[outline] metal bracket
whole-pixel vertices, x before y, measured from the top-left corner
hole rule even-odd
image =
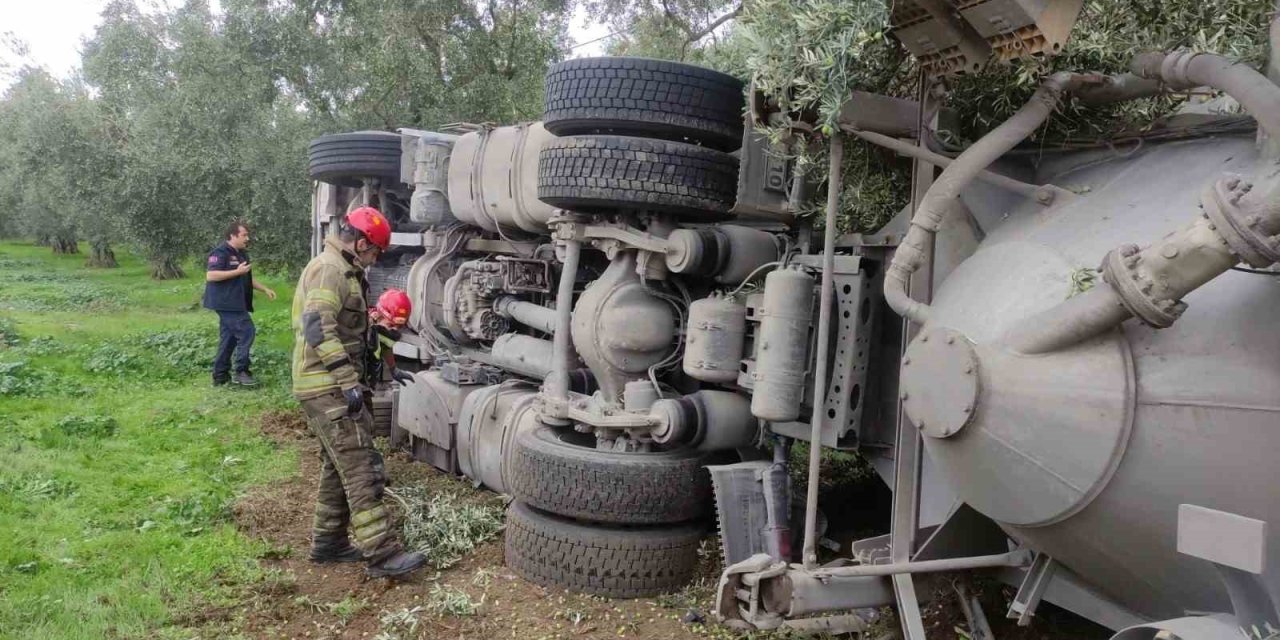
[[[1056,564],[1051,556],[1041,552],[1037,552],[1032,564],[1009,607],[1006,618],[1017,619],[1017,626],[1029,626],[1048,586],[1052,580]]]
[[[1209,561],[1214,564],[1227,591],[1239,626],[1246,630],[1264,630],[1270,628],[1280,628],[1280,602],[1261,576],[1267,565],[1268,522],[1194,505],[1182,504],[1179,508],[1177,539],[1177,549],[1181,553]]]
[[[575,240],[590,243],[605,252],[611,257],[620,247],[633,248],[665,255],[668,245],[665,239],[623,224],[587,224],[577,221],[562,221],[552,220],[548,225],[553,227],[555,238],[559,240]]]

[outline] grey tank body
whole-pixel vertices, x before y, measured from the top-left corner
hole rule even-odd
[[[925,437],[927,448],[963,499],[1000,522],[1011,536],[1045,552],[1136,613],[1158,619],[1181,616],[1188,611],[1230,611],[1230,603],[1210,563],[1176,552],[1179,504],[1193,504],[1280,524],[1280,312],[1280,278],[1232,271],[1185,298],[1189,308],[1173,327],[1157,331],[1130,319],[1122,329],[1063,357],[1061,366],[1051,359],[1028,360],[1027,371],[1044,371],[1042,386],[983,379],[984,384],[1004,384],[1014,408],[986,421],[1001,424],[962,432],[954,438]],[[1148,244],[1197,215],[1202,187],[1224,174],[1251,175],[1258,158],[1251,138],[1232,137],[1147,145],[1126,157],[1112,151],[1046,157],[1034,179],[1081,192],[1079,198],[1047,208],[1015,200],[979,184],[962,196],[973,217],[954,211],[939,238],[933,324],[956,329],[978,345],[995,343],[1012,323],[1055,305],[1070,296],[1072,275],[1099,265],[1106,252],[1124,243]],[[1269,536],[1265,582],[1280,593],[1280,535]]]

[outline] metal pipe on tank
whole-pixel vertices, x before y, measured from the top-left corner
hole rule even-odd
[[[824,398],[827,391],[828,353],[830,346],[830,329],[834,292],[834,257],[839,197],[842,186],[843,138],[837,135],[832,137],[829,154],[829,173],[824,235],[823,264],[817,346],[814,381],[813,410],[811,421],[810,447],[803,555],[803,562],[806,569],[817,565],[816,545],[818,489],[820,470],[822,428],[826,420],[824,412]]]
[[[1160,79],[1174,89],[1188,89],[1204,85],[1222,91],[1239,102],[1242,108],[1255,118],[1267,137],[1274,140],[1280,139],[1280,88],[1247,64],[1233,61],[1221,55],[1183,51],[1168,53],[1147,53],[1136,56],[1132,64],[1132,72],[1145,78]]]
[[[1089,77],[1073,73],[1061,72],[1049,77],[1022,108],[1005,122],[971,146],[946,169],[929,190],[913,217],[910,230],[896,251],[885,275],[884,293],[886,301],[894,311],[918,324],[926,324],[930,315],[930,305],[912,299],[907,292],[911,274],[918,269],[925,259],[924,248],[928,239],[936,233],[952,200],[986,168],[1037,129],[1056,109],[1064,94],[1082,85]]]
[[[950,166],[955,160],[929,150],[920,146],[908,143],[879,133],[842,126],[842,130],[873,144],[887,148],[901,155],[913,158],[944,169]],[[976,179],[1045,204],[1052,204],[1057,197],[1075,195],[1071,192],[1054,185],[1036,185],[1022,182],[988,170],[983,170],[977,174]]]
[[[1125,244],[1106,256],[1103,281],[1087,292],[1018,323],[1002,339],[1012,349],[1027,354],[1046,353],[1071,346],[1102,333],[1135,316],[1157,329],[1170,326],[1186,308],[1180,299],[1231,269],[1241,258],[1258,268],[1274,263],[1280,255],[1275,238],[1280,234],[1280,182],[1258,189],[1236,177],[1215,182],[1202,195],[1203,215],[1145,248]]]

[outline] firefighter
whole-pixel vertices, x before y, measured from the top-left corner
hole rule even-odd
[[[305,411],[309,426],[321,444],[322,467],[313,530],[311,560],[318,563],[367,561],[367,574],[373,577],[404,576],[425,564],[423,554],[404,551],[383,500],[386,477],[382,458],[372,444],[372,419],[364,393],[369,334],[364,269],[373,264],[390,242],[391,228],[385,217],[373,207],[362,207],[348,213],[338,224],[336,237],[327,237],[323,251],[304,268],[295,293],[292,313],[295,338],[292,367],[294,393]],[[348,538],[348,526],[353,534],[355,547]]]
[[[414,381],[413,375],[396,367],[393,351],[395,342],[399,340],[401,330],[407,323],[412,310],[412,304],[407,294],[399,289],[389,288],[380,295],[376,305],[370,309],[371,335],[369,342],[371,347],[370,354],[371,380],[380,380],[383,368],[389,369],[392,380],[403,385],[410,384]]]

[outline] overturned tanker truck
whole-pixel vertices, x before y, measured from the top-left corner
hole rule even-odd
[[[549,70],[544,120],[510,126],[334,134],[311,144],[316,243],[339,215],[363,203],[380,206],[395,222],[394,246],[368,274],[373,295],[391,285],[410,292],[415,312],[394,352],[416,380],[402,389],[383,388],[375,405],[380,424],[418,459],[512,497],[506,534],[507,564],[532,582],[612,597],[639,597],[677,588],[692,578],[699,543],[718,519],[725,560],[715,613],[734,628],[859,629],[865,609],[896,604],[905,638],[925,638],[918,602],[943,572],[980,571],[1017,588],[1008,615],[1027,625],[1042,602],[1052,602],[1131,639],[1266,637],[1280,622],[1280,477],[1280,335],[1266,319],[1280,318],[1280,288],[1269,268],[1280,259],[1280,88],[1259,71],[1209,52],[1140,54],[1126,76],[1055,73],[1017,114],[956,156],[931,146],[943,97],[927,82],[916,101],[866,94],[851,95],[838,121],[851,140],[888,148],[914,160],[913,203],[876,233],[839,235],[835,226],[844,143],[831,138],[826,220],[818,225],[794,215],[810,186],[758,127],[790,119],[730,77],[690,65],[633,58],[570,59]],[[930,78],[979,67],[989,59],[1061,51],[1082,2],[969,2],[956,12],[919,0],[896,3],[894,31]],[[1236,100],[1244,115],[1199,115],[1150,127],[1136,148],[1036,148],[1034,165],[1019,145],[1065,101],[1117,101],[1202,87]],[[817,495],[820,450],[858,451],[893,491],[890,533],[854,542],[841,561],[818,563]],[[791,495],[788,450],[794,441],[810,442],[808,495]],[[804,522],[791,530],[791,505],[803,506]]]

